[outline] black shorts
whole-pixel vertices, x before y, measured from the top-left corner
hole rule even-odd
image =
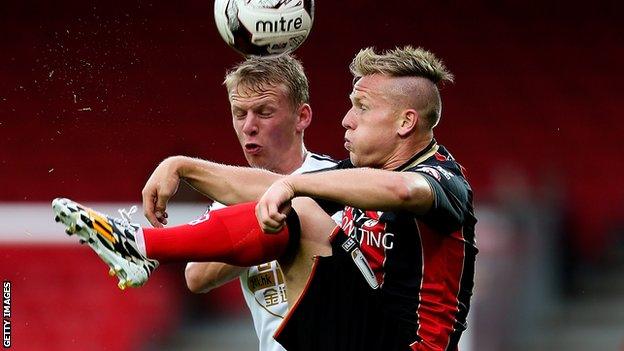
[[[357,351],[367,350],[376,351],[410,350],[409,346],[416,338],[416,324],[404,321],[388,303],[389,299],[384,294],[382,289],[373,289],[355,264],[350,253],[344,249],[343,245],[349,238],[337,227],[332,238],[333,256],[317,257],[306,287],[275,335],[276,340],[288,351]]]

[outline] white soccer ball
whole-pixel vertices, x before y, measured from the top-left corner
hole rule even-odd
[[[314,0],[215,0],[214,8],[216,25],[221,36],[227,44],[243,55],[266,56],[274,56],[291,52],[298,48],[307,37],[312,27],[314,14]]]

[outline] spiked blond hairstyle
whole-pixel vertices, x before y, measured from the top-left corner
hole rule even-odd
[[[405,77],[409,76],[426,78],[436,84],[443,82],[453,82],[454,77],[447,69],[442,61],[430,52],[422,48],[414,48],[411,46],[406,46],[401,48],[385,51],[380,54],[376,53],[374,48],[368,48],[360,50],[350,65],[350,69],[352,73],[356,78],[377,73],[395,77]]]
[[[282,84],[287,88],[287,94],[293,108],[297,108],[304,103],[309,103],[309,86],[308,81],[301,63],[298,59],[290,55],[283,55],[276,57],[257,57],[251,56],[228,71],[223,82],[229,93],[240,85],[254,92],[259,92],[267,88],[267,86],[274,86]]]
[[[430,97],[425,101],[426,106],[423,110],[418,112],[423,113],[428,128],[433,129],[438,123],[441,116],[441,99],[437,86],[446,82],[453,82],[454,77],[445,66],[443,62],[430,52],[422,48],[415,48],[411,46],[404,46],[404,47],[386,51],[379,54],[372,48],[362,49],[355,57],[350,65],[350,70],[354,77],[354,83],[361,77],[374,74],[380,74],[392,77],[422,77],[432,82],[434,86],[428,93],[423,95]]]

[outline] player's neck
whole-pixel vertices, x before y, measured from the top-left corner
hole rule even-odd
[[[427,148],[431,142],[433,138],[433,133],[424,135],[420,138],[409,139],[404,141],[398,145],[396,149],[384,164],[381,169],[388,170],[392,170],[396,169],[404,164],[409,160],[416,154]]]
[[[284,157],[281,162],[271,169],[272,172],[280,174],[291,174],[302,166],[305,160],[307,155],[307,151],[304,145],[302,143],[301,146],[296,149],[292,150],[290,153],[284,154]]]

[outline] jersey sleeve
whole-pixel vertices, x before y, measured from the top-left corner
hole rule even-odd
[[[434,198],[434,203],[430,210],[421,218],[430,225],[446,233],[450,233],[462,227],[469,211],[468,207],[469,201],[469,188],[465,179],[452,171],[441,166],[420,165],[409,170],[417,173],[423,176],[429,184],[433,192]]]

